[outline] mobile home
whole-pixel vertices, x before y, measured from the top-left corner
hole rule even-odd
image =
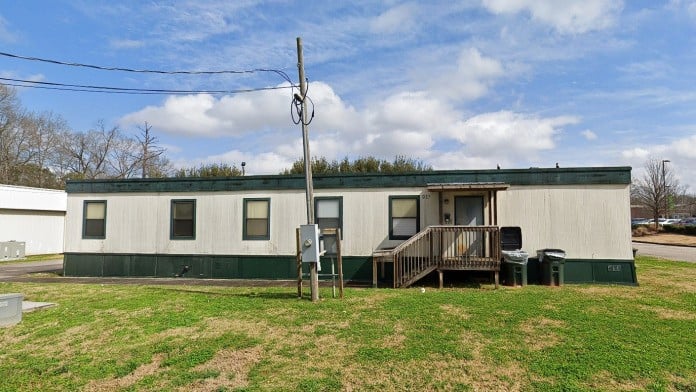
[[[630,167],[573,168],[433,171],[405,174],[352,174],[315,176],[313,206],[319,228],[341,228],[344,275],[347,280],[370,282],[373,277],[376,258],[402,246],[426,238],[418,247],[435,249],[433,233],[456,232],[455,236],[468,235],[466,240],[444,246],[438,244],[440,254],[446,251],[459,260],[472,256],[499,258],[497,229],[504,226],[521,227],[524,248],[534,258],[537,249],[560,248],[567,252],[565,268],[566,282],[607,282],[636,284],[630,229]],[[176,276],[188,265],[185,277],[251,279],[292,279],[296,277],[296,228],[306,222],[305,177],[273,175],[224,178],[184,178],[72,181],[67,184],[67,206],[64,271],[66,276]],[[398,268],[387,263],[385,278],[392,282]],[[396,287],[414,283],[402,281]]]

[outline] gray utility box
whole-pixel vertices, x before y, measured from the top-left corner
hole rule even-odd
[[[2,327],[14,325],[20,322],[22,318],[22,309],[23,295],[18,293],[11,293],[7,294],[0,294],[0,327]]]
[[[6,241],[4,242],[0,242],[0,261],[6,260],[10,260],[19,259],[25,258],[25,242],[13,241]]]

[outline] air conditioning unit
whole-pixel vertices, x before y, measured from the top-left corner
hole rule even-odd
[[[26,243],[17,241],[8,241],[4,242],[0,242],[0,261],[6,260],[10,260],[21,259],[25,258],[25,249]]]

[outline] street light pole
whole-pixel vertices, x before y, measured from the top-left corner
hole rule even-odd
[[[667,219],[668,217],[668,212],[667,191],[666,180],[665,163],[667,163],[671,161],[669,160],[663,159],[662,162],[662,185],[663,185],[662,189],[664,200],[664,214],[665,212],[664,218]]]

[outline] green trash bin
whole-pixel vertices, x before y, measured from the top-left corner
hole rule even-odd
[[[527,271],[528,253],[521,250],[502,250],[503,260],[502,266],[503,274],[503,281],[505,285],[512,286],[527,286]]]
[[[541,281],[542,285],[557,286],[562,286],[564,283],[564,267],[566,255],[565,251],[560,249],[543,249],[537,251],[537,254],[541,270]]]

